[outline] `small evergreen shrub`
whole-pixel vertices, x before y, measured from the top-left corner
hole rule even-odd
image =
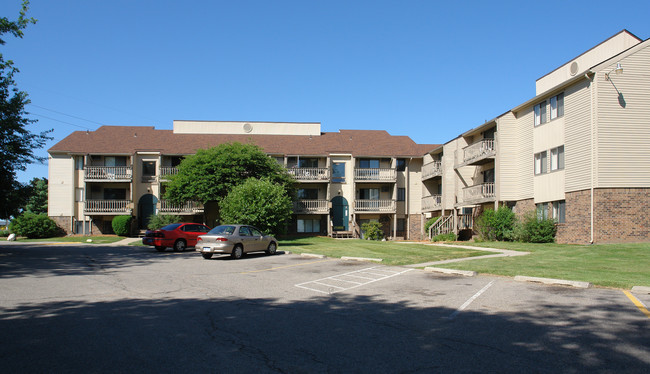
[[[23,236],[31,239],[55,237],[63,234],[63,230],[51,219],[45,213],[37,214],[29,212],[25,212],[11,221],[10,227],[10,231],[19,236]]]
[[[117,216],[113,218],[112,223],[112,227],[115,234],[119,236],[126,236],[130,234],[131,228],[131,224],[132,216],[128,215],[120,215],[122,216]]]
[[[157,214],[159,215],[154,215],[150,217],[149,222],[147,228],[151,230],[156,230],[161,228],[167,225],[175,223],[182,222],[182,217],[175,215],[163,215]]]
[[[450,233],[446,234],[441,234],[433,237],[432,240],[433,242],[448,241],[456,241],[457,238],[455,234],[453,233]]]
[[[535,211],[531,211],[526,213],[518,223],[515,230],[515,236],[519,241],[533,243],[552,243],[555,239],[556,230],[557,230],[555,221],[551,219],[539,219]]]
[[[514,232],[516,220],[516,215],[508,207],[502,206],[495,211],[491,209],[485,210],[477,220],[476,225],[481,239],[491,241],[495,240],[500,241],[512,241],[514,238]]]
[[[383,232],[381,229],[381,223],[376,221],[373,221],[362,224],[361,228],[364,233],[364,237],[369,240],[379,240],[383,239]]]

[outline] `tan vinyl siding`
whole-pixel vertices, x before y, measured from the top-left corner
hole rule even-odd
[[[519,163],[517,150],[519,142],[517,134],[517,123],[512,112],[509,112],[498,119],[497,144],[498,150],[495,165],[496,186],[499,200],[503,201],[508,200],[519,200],[517,185],[522,177],[519,172]]]
[[[74,158],[68,155],[49,155],[48,182],[48,216],[64,216],[68,217],[74,215],[75,181],[74,174],[75,169],[74,162]]]
[[[577,191],[590,188],[592,158],[591,137],[591,110],[592,106],[590,102],[591,98],[589,81],[585,79],[565,90],[565,168],[566,172],[565,185],[566,192]]]
[[[533,198],[533,180],[534,176],[533,141],[534,115],[533,106],[520,110],[517,114],[517,138],[518,142],[516,150],[517,154],[516,159],[516,170],[518,178],[516,200],[520,200]]]
[[[605,74],[616,66],[616,62],[597,74],[598,84],[598,163],[597,175],[598,179],[598,187],[650,187],[650,146],[647,142],[650,138],[650,74],[648,68],[650,64],[650,47],[646,47],[620,61],[624,70],[622,75],[611,74],[611,81],[605,80]]]
[[[407,160],[408,164],[407,168],[408,172],[408,185],[398,185],[398,187],[406,187],[406,197],[408,200],[408,214],[417,214],[421,212],[422,190],[421,172],[422,164],[422,159],[413,159],[409,161]]]

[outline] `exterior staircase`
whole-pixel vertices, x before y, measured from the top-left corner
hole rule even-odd
[[[429,239],[430,239],[438,235],[454,232],[454,215],[448,216],[443,216],[436,221],[429,229]]]

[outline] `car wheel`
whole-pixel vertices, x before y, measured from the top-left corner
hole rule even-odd
[[[233,250],[231,254],[231,257],[234,259],[240,259],[243,255],[243,248],[241,245],[237,245]]]
[[[165,251],[166,247],[164,246],[155,246],[155,249],[160,252],[161,252]]]
[[[268,247],[266,251],[265,251],[267,255],[273,255],[276,253],[277,247],[276,243],[275,242],[271,242]]]
[[[213,255],[212,253],[202,253],[202,257],[205,259],[211,259]]]
[[[185,251],[186,248],[186,244],[184,240],[177,240],[174,244],[174,250],[180,252]]]

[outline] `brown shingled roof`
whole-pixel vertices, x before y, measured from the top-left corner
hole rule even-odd
[[[338,132],[324,132],[320,136],[286,135],[175,134],[171,130],[157,130],[153,127],[133,126],[103,126],[94,131],[78,131],[74,132],[50,148],[47,152],[54,153],[99,154],[132,154],[136,152],[158,152],[171,155],[194,154],[197,149],[209,148],[225,143],[236,142],[257,144],[268,154],[303,155],[325,155],[335,153],[349,153],[354,156],[419,157],[437,146],[432,144],[417,144],[407,136],[393,136],[382,130],[342,130]]]

